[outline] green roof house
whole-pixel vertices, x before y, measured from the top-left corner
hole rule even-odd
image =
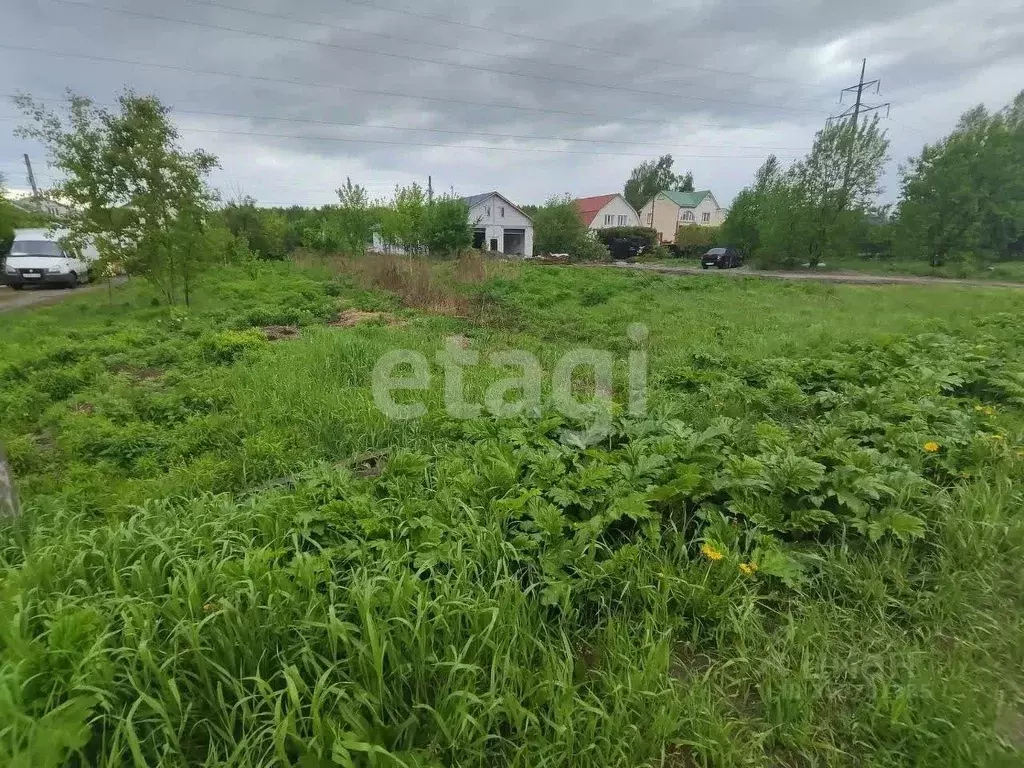
[[[719,205],[711,191],[707,190],[691,192],[683,192],[667,190],[657,194],[639,210],[641,225],[655,228],[658,232],[662,242],[670,243],[674,241],[679,226],[719,226],[725,221],[725,211]]]

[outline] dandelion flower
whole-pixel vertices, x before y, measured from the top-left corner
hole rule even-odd
[[[707,542],[702,545],[701,550],[702,554],[710,560],[713,561],[719,561],[723,559],[724,553],[713,545]]]
[[[935,453],[939,451],[941,447],[940,444],[934,441],[928,441],[923,446],[923,451],[930,453]]]
[[[741,563],[739,566],[739,570],[746,576],[751,576],[755,574],[758,570],[758,566],[752,562],[747,563]]]

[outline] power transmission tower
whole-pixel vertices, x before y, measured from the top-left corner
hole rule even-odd
[[[846,93],[856,93],[855,103],[839,115],[830,116],[827,120],[828,125],[835,121],[840,121],[850,118],[851,125],[856,129],[860,115],[879,110],[885,109],[887,118],[892,104],[888,102],[876,105],[868,105],[863,102],[863,96],[866,90],[874,87],[876,95],[880,92],[880,79],[865,81],[866,59],[863,59],[861,73],[859,81],[856,85],[845,88],[841,91],[840,104]]]
[[[30,159],[27,153],[23,155],[24,161],[27,171],[27,179],[32,189],[33,197],[38,197],[39,194]]]

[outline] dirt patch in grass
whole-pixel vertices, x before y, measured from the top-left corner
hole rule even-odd
[[[263,327],[262,330],[266,337],[270,341],[276,341],[297,338],[300,334],[300,330],[298,326],[286,325],[273,325]]]
[[[341,312],[335,320],[327,324],[332,327],[351,327],[365,322],[380,321],[390,326],[403,326],[406,322],[388,313],[380,312],[363,311],[354,309],[349,309]]]
[[[124,374],[137,381],[150,381],[162,377],[165,372],[163,369],[147,367],[143,368],[127,365],[118,365],[109,369],[114,373]]]
[[[367,289],[382,289],[398,297],[404,305],[435,314],[442,314],[468,319],[478,314],[479,302],[471,287],[482,284],[493,277],[515,275],[515,267],[507,263],[484,258],[479,253],[469,252],[454,260],[442,260],[425,257],[375,253],[354,257],[339,255],[321,256],[309,253],[299,255],[296,261],[326,268],[334,274],[345,276],[358,286]]]
[[[346,461],[341,462],[340,466],[348,467],[356,477],[363,479],[374,478],[381,475],[386,464],[387,457],[385,453],[377,451],[370,451],[355,456]]]

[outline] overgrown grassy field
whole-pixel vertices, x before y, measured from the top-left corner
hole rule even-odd
[[[402,283],[345,265],[264,265],[212,274],[190,311],[154,305],[142,284],[36,311],[0,315],[0,430],[20,484],[25,516],[0,532],[0,765],[684,766],[1017,766],[1024,760],[1024,446],[1024,294],[1010,291],[907,286],[832,286],[545,267],[443,276],[450,300],[423,302],[460,315],[430,314],[370,285]],[[548,407],[528,418],[459,420],[445,413],[439,364],[423,397],[428,415],[412,422],[388,420],[374,406],[370,373],[381,354],[400,347],[433,357],[454,334],[468,351],[532,351],[549,373],[561,354],[578,346],[609,350],[617,360],[614,399],[625,404],[629,323],[648,326],[648,415],[618,409],[611,434],[589,448],[561,437],[573,423]],[[485,364],[466,371],[468,390],[478,397],[501,373]],[[389,313],[354,327],[330,324],[346,308]]]

